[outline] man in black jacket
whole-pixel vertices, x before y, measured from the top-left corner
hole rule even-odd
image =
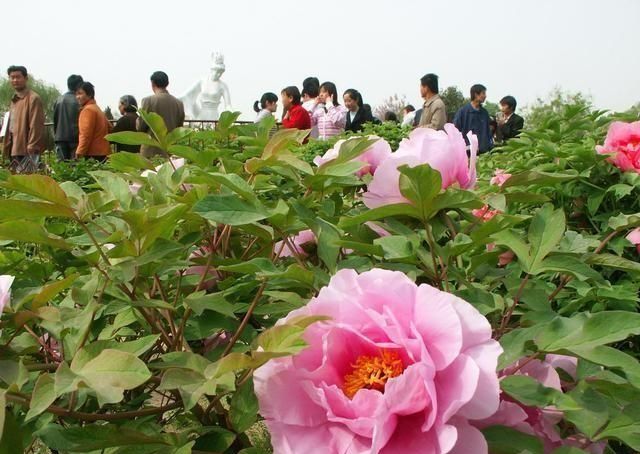
[[[57,99],[54,105],[53,125],[54,129],[54,139],[56,146],[56,150],[59,160],[65,160],[74,159],[79,137],[78,123],[79,111],[79,105],[75,96],[75,92],[83,82],[83,78],[78,75],[70,75],[67,81],[68,91]]]
[[[500,107],[502,115],[497,118],[497,124],[496,137],[499,142],[505,142],[518,136],[523,128],[524,124],[524,119],[515,113],[517,103],[514,97],[509,95],[504,97],[500,100]]]

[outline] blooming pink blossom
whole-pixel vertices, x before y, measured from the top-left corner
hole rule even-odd
[[[490,180],[490,184],[495,185],[502,186],[512,175],[513,174],[506,173],[505,170],[501,169],[496,169],[494,175]]]
[[[593,454],[601,454],[604,450],[604,443],[588,444],[582,435],[575,435],[562,439],[556,425],[564,418],[562,412],[551,406],[544,408],[530,407],[514,401],[507,396],[503,394],[498,411],[490,417],[482,421],[475,422],[476,426],[482,428],[494,425],[503,425],[537,437],[543,442],[545,453],[550,453],[555,449],[562,446],[571,446],[580,447]],[[546,387],[555,389],[562,392],[567,385],[563,383],[557,369],[561,369],[570,376],[575,378],[577,367],[577,359],[570,356],[547,354],[543,361],[522,359],[501,371],[501,376],[516,375],[524,375],[533,378]]]
[[[617,121],[611,123],[603,145],[595,147],[598,154],[614,154],[607,159],[622,171],[632,171],[640,173],[640,121],[629,123]]]
[[[308,453],[337,454],[464,453],[487,454],[488,448],[483,436],[469,421],[486,419],[497,410],[499,402],[499,385],[495,367],[502,348],[491,337],[491,325],[475,308],[464,300],[425,284],[418,286],[401,272],[375,269],[359,274],[350,268],[337,271],[326,287],[304,307],[294,311],[278,323],[285,323],[295,317],[321,315],[330,317],[329,321],[316,323],[307,328],[303,338],[310,346],[295,356],[272,360],[255,372],[254,383],[262,414],[271,433],[274,452],[281,454]]]
[[[359,176],[367,174],[373,174],[381,163],[389,157],[392,153],[391,147],[384,139],[371,135],[368,139],[377,139],[366,151],[351,161],[358,161],[364,164],[362,168],[355,173]],[[355,140],[356,136],[346,140],[340,140],[335,143],[334,147],[328,150],[322,157],[316,156],[313,161],[318,167],[335,159],[339,156],[341,146],[349,140]]]
[[[640,228],[635,228],[637,229],[632,230],[625,238],[634,245],[636,245],[636,250],[637,248],[638,253],[640,253]]]
[[[501,211],[496,209],[492,210],[490,209],[489,205],[485,204],[482,208],[472,210],[472,215],[480,219],[485,222],[490,220],[497,215],[501,213]]]
[[[283,240],[278,242],[274,246],[274,252],[279,257],[291,257],[295,255],[302,257],[306,257],[308,254],[303,247],[304,245],[311,244],[316,244],[317,240],[312,230],[308,229],[300,232],[293,237],[289,237],[289,244]]]
[[[370,208],[399,203],[408,203],[407,199],[401,194],[399,184],[400,173],[398,167],[405,165],[412,167],[424,164],[428,164],[434,169],[440,172],[442,180],[442,188],[445,189],[452,185],[456,184],[465,189],[472,188],[476,181],[476,159],[478,144],[477,137],[469,132],[468,137],[471,145],[470,149],[471,159],[467,156],[466,145],[462,135],[453,124],[447,124],[444,131],[438,131],[427,128],[418,128],[411,132],[408,138],[401,142],[397,151],[389,156],[377,169],[367,191],[363,196],[365,205]]]
[[[10,298],[10,289],[15,277],[8,275],[0,275],[0,315],[3,311],[5,306],[9,304]]]

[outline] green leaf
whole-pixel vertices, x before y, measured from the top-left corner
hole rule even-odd
[[[533,218],[529,229],[528,238],[531,245],[530,258],[527,263],[527,267],[530,273],[534,274],[541,265],[542,260],[552,251],[560,241],[564,235],[566,222],[563,209],[554,210],[552,204],[546,204],[539,210]]]
[[[561,172],[552,173],[534,170],[530,170],[512,175],[501,187],[504,188],[518,186],[536,185],[547,186],[572,180],[580,176],[576,173],[559,173]]]
[[[105,136],[105,139],[111,142],[127,145],[146,145],[154,147],[160,147],[160,143],[152,138],[146,133],[142,132],[127,131],[118,132],[109,134]]]
[[[201,174],[213,182],[225,186],[248,201],[255,205],[259,205],[259,201],[252,188],[243,178],[236,174],[208,173]]]
[[[258,206],[245,202],[236,195],[223,195],[213,194],[205,197],[196,203],[193,208],[193,211],[199,214],[204,218],[219,223],[235,226],[253,223],[268,217],[268,213],[262,206]]]
[[[533,378],[525,375],[511,375],[503,378],[500,382],[500,386],[503,391],[518,401],[528,406],[534,406],[542,408],[553,404],[561,393],[553,388],[548,388],[544,386],[539,382]]]
[[[378,139],[377,138],[357,137],[349,138],[340,145],[338,152],[338,156],[334,159],[325,163],[318,168],[316,174],[328,174],[332,169],[341,164],[346,163],[358,157],[370,148]]]
[[[627,406],[615,417],[608,423],[604,430],[594,437],[597,440],[605,440],[611,438],[621,441],[629,446],[636,451],[640,451],[640,408],[637,404]]]
[[[629,215],[620,213],[619,215],[609,218],[608,223],[609,227],[617,231],[621,230],[625,230],[640,226],[640,213],[630,214]]]
[[[399,180],[400,190],[401,194],[413,203],[420,214],[421,218],[425,221],[429,219],[430,215],[433,211],[433,203],[436,196],[440,193],[442,185],[442,181],[440,173],[436,170],[431,168],[427,163],[413,167],[405,165],[398,168],[401,174]]]
[[[111,424],[105,425],[87,425],[83,427],[74,427],[64,428],[57,424],[50,424],[37,431],[34,435],[40,438],[48,448],[66,452],[88,452],[115,447],[137,445],[171,445],[158,435],[151,436],[126,427]]]
[[[258,257],[241,263],[230,265],[222,265],[218,267],[219,270],[223,271],[234,272],[232,273],[251,274],[260,272],[263,273],[273,273],[279,271],[270,259]]]
[[[84,367],[86,363],[95,358],[103,351],[107,349],[117,350],[123,352],[129,353],[135,356],[140,356],[154,346],[160,335],[147,335],[131,341],[126,342],[122,342],[114,340],[101,340],[90,343],[78,351],[73,359],[72,366],[75,371]]]
[[[44,305],[52,300],[57,295],[71,286],[80,275],[76,273],[62,279],[51,283],[43,287],[39,293],[37,293],[33,299],[32,308],[34,310]]]
[[[535,337],[535,342],[542,351],[549,352],[554,352],[565,349],[570,350],[577,348],[585,349],[626,339],[630,335],[640,335],[640,314],[623,311],[606,311],[593,314],[581,313],[571,318],[558,317],[546,325],[542,331]]]
[[[441,210],[450,210],[464,208],[479,208],[483,206],[483,204],[475,193],[457,188],[448,188],[445,192],[438,194],[434,199],[429,211],[429,215],[432,216]]]
[[[489,446],[489,452],[492,454],[521,454],[525,453],[532,454],[543,454],[543,445],[541,440],[534,436],[523,433],[514,429],[502,426],[493,426],[487,428],[482,431]]]
[[[138,153],[114,153],[108,156],[108,161],[111,167],[117,170],[125,172],[138,172],[142,170],[150,170],[155,171],[155,168],[151,161],[147,159]],[[145,133],[140,133],[145,135],[148,138]]]
[[[217,294],[205,294],[205,292],[199,292],[188,295],[188,297],[184,299],[184,304],[191,308],[196,315],[201,315],[206,310],[211,310],[233,318],[235,317],[233,304],[229,303],[223,294],[215,293]]]
[[[522,240],[517,234],[510,230],[504,230],[497,233],[492,236],[496,244],[505,246],[512,250],[518,258],[519,261],[524,268],[528,269],[528,263],[530,259],[530,253],[531,247]],[[492,220],[488,222],[494,221]]]
[[[553,454],[587,454],[587,452],[581,449],[574,447],[566,446],[555,449],[550,453]]]
[[[594,254],[586,256],[586,263],[593,265],[598,265],[606,267],[634,273],[640,272],[640,263],[623,258],[616,255],[604,253]]]
[[[46,202],[29,201],[9,199],[0,200],[0,219],[4,220],[21,219],[39,219],[47,217],[74,218],[74,211],[70,208],[63,206]]]
[[[387,205],[364,211],[363,213],[350,217],[344,217],[340,219],[339,227],[346,228],[360,225],[366,222],[395,216],[407,216],[420,219],[418,210],[413,205],[402,203],[400,204],[395,204]]]
[[[26,416],[26,421],[27,421],[37,416],[46,410],[55,400],[57,396],[55,390],[55,380],[47,373],[40,375],[36,383],[31,397],[29,410]]]
[[[29,381],[29,374],[22,361],[0,360],[0,379],[9,387],[13,388],[14,385],[19,390]]]
[[[132,198],[132,194],[128,183],[121,177],[111,172],[105,171],[92,171],[90,174],[104,190],[106,194],[110,195],[117,200],[122,208],[126,210],[130,208]]]
[[[611,369],[616,369],[623,373],[629,382],[635,387],[640,389],[640,364],[638,360],[620,350],[611,347],[603,346],[596,346],[588,348],[574,348],[568,349],[570,352],[592,363],[599,364]]]
[[[246,380],[234,393],[230,403],[229,418],[235,431],[239,433],[243,433],[252,426],[257,419],[258,406],[258,402],[255,394],[252,380]]]
[[[318,248],[317,250],[318,256],[331,272],[335,272],[337,261],[340,251],[340,233],[336,227],[330,223],[320,218],[315,220],[313,227],[314,233],[317,239]]]
[[[144,383],[150,378],[151,374],[144,363],[133,354],[112,349],[105,349],[96,357],[85,364],[80,368],[74,368],[73,362],[71,368],[89,387],[95,391],[101,406],[107,403],[117,403],[122,400],[124,391],[136,388]]]
[[[384,258],[388,260],[395,260],[413,258],[416,256],[416,250],[418,245],[416,239],[410,239],[406,236],[402,235],[391,235],[384,237],[378,238],[374,240],[374,244],[379,246],[383,249]]]
[[[70,203],[65,193],[55,180],[45,175],[32,174],[30,175],[12,175],[7,180],[0,183],[0,187],[22,193],[31,195],[40,199],[45,200],[64,207],[70,208]]]
[[[40,244],[51,246],[55,248],[67,250],[71,249],[72,245],[68,243],[61,238],[49,234],[42,225],[29,221],[16,220],[7,222],[0,224],[0,240],[9,240]]]
[[[148,125],[151,133],[149,135],[157,141],[160,148],[166,151],[167,145],[167,137],[168,131],[165,123],[162,117],[158,114],[154,112],[148,112],[142,109],[138,109],[138,113],[142,121]]]
[[[207,427],[208,433],[199,437],[194,446],[194,450],[203,452],[222,453],[226,451],[233,443],[237,436],[231,432],[219,427]]]
[[[589,280],[602,283],[606,282],[602,275],[589,267],[580,259],[574,256],[566,255],[554,255],[546,257],[539,265],[537,269],[531,270],[532,275],[543,272],[558,272],[568,274],[582,281]]]
[[[564,412],[565,418],[568,422],[575,424],[577,428],[589,438],[593,438],[598,431],[603,427],[609,418],[608,405],[607,401],[603,396],[592,389],[584,382],[579,382],[577,386],[567,394],[579,405],[580,410],[567,410]]]

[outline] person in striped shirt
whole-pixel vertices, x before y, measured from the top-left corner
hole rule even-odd
[[[325,140],[343,132],[346,124],[347,109],[338,103],[337,89],[334,83],[330,82],[325,82],[321,85],[317,102],[311,114],[311,122],[312,126],[317,126],[319,140]]]

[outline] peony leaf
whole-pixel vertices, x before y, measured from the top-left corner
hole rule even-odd
[[[48,373],[44,373],[37,379],[30,402],[29,410],[26,416],[26,420],[29,420],[37,416],[46,410],[55,400],[57,396],[55,390],[55,381]]]
[[[0,183],[0,187],[33,196],[46,201],[59,205],[63,207],[70,208],[70,203],[65,193],[57,182],[49,176],[34,174],[30,175],[12,175],[6,180]]]
[[[258,402],[255,394],[252,380],[248,380],[237,388],[231,400],[230,405],[229,418],[233,427],[236,432],[241,433],[245,431],[251,427],[257,419],[258,406]]]
[[[427,164],[423,164],[414,167],[410,167],[406,165],[400,166],[398,169],[401,173],[399,181],[400,190],[401,194],[413,203],[417,209],[423,221],[427,221],[431,214],[435,213],[433,205],[434,200],[441,190],[442,184],[442,179],[440,173]]]
[[[193,211],[199,214],[204,218],[211,221],[234,226],[248,224],[262,220],[270,215],[264,207],[245,202],[236,195],[227,195],[211,194],[198,201],[193,207]]]
[[[543,445],[541,440],[534,436],[523,433],[514,429],[502,426],[492,426],[482,430],[489,446],[489,452],[492,454],[520,454],[524,453],[537,454],[544,454]]]

